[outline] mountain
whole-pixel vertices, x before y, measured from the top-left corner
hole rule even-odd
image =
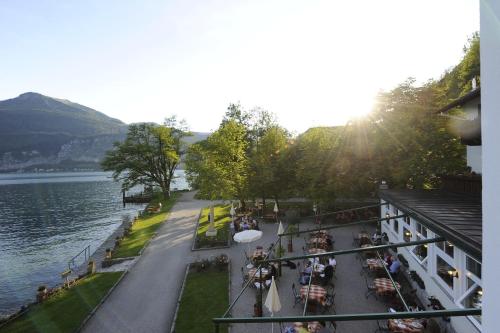
[[[102,113],[82,105],[65,100],[49,97],[37,93],[29,92],[20,95],[16,98],[0,101],[0,171],[32,170],[36,168],[69,170],[81,168],[90,169],[96,169],[106,150],[111,148],[113,142],[123,140],[127,130],[127,125],[119,120],[109,117]]]
[[[98,170],[100,162],[104,156],[106,151],[112,148],[114,142],[124,140],[129,126],[117,119],[109,117],[102,113],[90,108],[67,100],[54,98],[32,92],[28,92],[12,99],[0,101],[0,172],[11,171],[56,170],[64,171],[81,170]],[[208,133],[194,132],[192,137],[188,137],[189,144],[206,138]]]

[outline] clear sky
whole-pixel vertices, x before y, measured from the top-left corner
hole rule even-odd
[[[73,1],[26,1],[6,0],[0,2],[0,100],[15,97],[23,92],[32,91],[80,103],[127,122],[150,121],[160,122],[168,115],[175,114],[185,119],[193,131],[208,131],[216,129],[229,103],[239,101],[246,109],[258,106],[276,113],[281,124],[292,131],[301,132],[311,126],[343,124],[349,117],[368,111],[373,98],[380,89],[387,90],[411,76],[422,82],[439,76],[461,59],[463,46],[474,31],[479,31],[479,0],[438,0],[294,1],[290,0],[238,1],[156,1],[99,0]]]

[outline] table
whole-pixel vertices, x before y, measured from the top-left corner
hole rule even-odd
[[[367,259],[366,262],[370,270],[375,270],[384,269],[385,263],[383,260],[377,259]]]
[[[331,234],[330,236],[326,231],[320,230],[322,231],[318,231],[312,232],[309,234],[311,238],[319,237],[320,238],[331,238]]]
[[[394,332],[403,333],[419,333],[423,332],[424,327],[423,326],[419,320],[413,319],[389,319],[388,322],[388,326],[390,331]]]
[[[253,275],[253,280],[266,280],[269,273],[268,269],[264,268],[262,268],[262,277],[260,277],[260,273],[258,269],[256,268],[252,268],[247,273],[249,278],[250,278],[251,280]],[[255,277],[254,275],[255,273]]]
[[[315,254],[324,253],[326,252],[326,250],[319,248],[310,248],[309,250],[308,248],[308,252],[311,254]]]
[[[261,257],[259,258],[263,258],[267,256],[267,253],[262,249],[257,249],[253,252],[252,257],[254,260],[256,260],[254,259]]]
[[[322,243],[326,244],[327,242],[326,238],[320,238],[316,237],[314,238],[310,238],[308,242],[309,244]]]
[[[384,294],[391,293],[396,291],[390,279],[386,278],[377,278],[375,279],[374,279],[373,283],[376,289],[376,293],[379,294]],[[401,288],[400,284],[396,282],[396,286],[397,286],[399,290]]]
[[[309,293],[309,300],[312,301],[316,302],[322,305],[326,304],[326,296],[327,292],[326,289],[320,286],[312,284],[311,289]],[[302,286],[300,290],[300,294],[301,298],[305,301],[308,292],[309,286]]]
[[[323,327],[319,322],[315,321],[316,322],[311,322],[307,323],[307,328],[308,332],[312,333],[316,333],[317,332]],[[300,322],[296,322],[295,324],[294,322],[294,328],[297,330],[304,327],[304,324]]]

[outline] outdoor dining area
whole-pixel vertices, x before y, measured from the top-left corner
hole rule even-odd
[[[244,248],[239,247],[239,257],[241,278],[237,278],[234,291],[233,303],[229,309],[233,317],[264,318],[278,315],[293,318],[290,322],[234,324],[230,332],[255,332],[275,330],[281,332],[295,333],[300,332],[381,332],[414,333],[443,332],[441,321],[430,318],[423,319],[408,317],[396,319],[333,321],[325,320],[300,320],[312,316],[375,313],[417,312],[427,309],[416,296],[416,292],[402,272],[405,268],[403,262],[393,248],[388,246],[381,250],[370,249],[374,246],[383,245],[384,236],[377,231],[376,224],[357,226],[335,227],[328,225],[319,226],[313,221],[301,224],[300,231],[294,231],[292,236],[296,251],[279,253],[281,240],[275,236],[281,235],[284,240],[292,234],[287,232],[281,223],[262,223],[260,231],[250,230],[241,232],[262,232],[258,238],[242,244]],[[280,306],[273,306],[274,298],[278,300]],[[338,251],[345,253],[335,256],[330,253]],[[280,256],[292,259],[280,261]]]

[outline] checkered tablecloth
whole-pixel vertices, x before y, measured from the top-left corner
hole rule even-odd
[[[420,321],[419,320],[411,319],[390,319],[388,320],[388,324],[389,330],[392,332],[403,333],[419,333],[423,332],[424,328]]]
[[[310,234],[309,234],[311,238],[319,237],[320,238],[329,238],[331,237],[327,232],[322,230],[322,231],[311,232]]]
[[[312,248],[308,249],[309,254],[313,254],[324,253],[326,252],[326,250],[319,248]]]
[[[327,242],[325,238],[321,238],[315,237],[317,238],[312,238],[307,242],[310,244],[314,244],[318,243],[321,244],[326,244]]]
[[[254,258],[254,259],[259,257],[263,258],[268,254],[262,249],[256,249],[253,253],[252,258]]]
[[[378,259],[367,259],[366,262],[370,270],[374,270],[383,269],[385,264],[386,263],[382,260]]]
[[[311,289],[309,293],[309,300],[317,302],[323,305],[325,303],[326,299],[326,293],[327,295],[326,289],[320,286],[316,285],[311,285]],[[307,296],[309,286],[302,286],[300,290],[300,294],[302,299],[305,300]]]
[[[378,294],[390,293],[395,291],[395,289],[390,279],[386,278],[375,278],[373,282],[374,285]],[[401,288],[400,284],[396,282],[396,286],[397,286],[399,290]]]
[[[253,280],[266,280],[269,273],[268,269],[262,268],[262,277],[260,277],[260,273],[258,269],[256,268],[252,268],[247,273],[249,278],[252,278],[253,276]],[[255,277],[254,275],[255,273]]]
[[[308,332],[313,333],[319,332],[322,327],[322,326],[320,323],[316,321],[317,322],[311,322],[307,323],[307,328]],[[304,327],[304,324],[300,322],[296,322],[295,324],[294,322],[294,328],[297,330]]]

